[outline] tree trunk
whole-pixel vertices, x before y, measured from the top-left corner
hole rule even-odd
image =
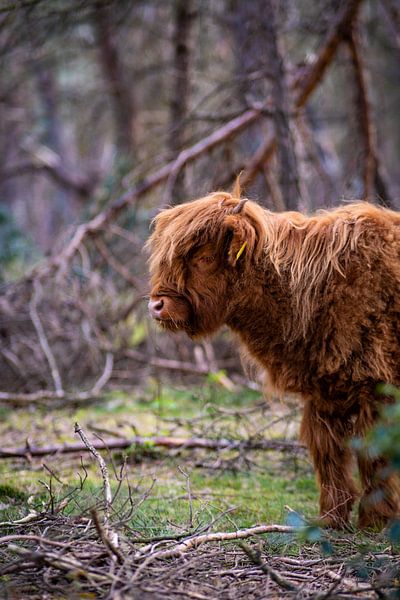
[[[42,111],[44,127],[42,142],[46,147],[55,152],[63,164],[69,164],[65,157],[65,150],[63,140],[62,125],[59,117],[57,88],[52,65],[38,61],[33,64]],[[61,186],[57,186],[54,192],[54,201],[52,204],[52,209],[42,216],[42,225],[46,222],[47,237],[45,247],[50,248],[55,235],[62,227],[71,223],[73,216],[72,206],[74,203],[74,198],[70,191]]]
[[[124,69],[117,46],[113,29],[111,24],[109,7],[101,0],[96,5],[93,20],[100,56],[101,65],[113,107],[117,148],[124,157],[132,161],[134,157],[135,145],[135,107],[133,91],[125,79]]]
[[[243,109],[256,102],[264,103],[268,92],[268,74],[266,70],[266,57],[262,51],[263,41],[263,32],[260,26],[260,16],[263,12],[263,0],[253,0],[249,2],[241,0],[231,0],[229,4],[229,20],[231,27],[236,74],[238,82],[235,88],[235,98]],[[238,142],[240,157],[238,172],[247,161],[249,156],[262,155],[262,149],[272,133],[258,121],[257,123],[249,127],[240,137]],[[251,176],[251,182],[252,186],[251,193],[264,200],[268,207],[269,187],[266,183],[265,179],[257,164]],[[246,185],[251,183],[242,177],[241,182],[243,187],[247,192]]]
[[[279,46],[274,0],[252,0],[252,2],[243,2],[239,0],[232,0],[231,11],[234,30],[237,68],[240,78],[238,89],[240,98],[245,105],[256,101],[264,103],[269,95],[274,107],[273,120],[276,131],[279,187],[285,207],[289,209],[297,209],[300,196],[297,163],[289,121],[290,107],[289,95],[282,55]],[[245,141],[249,151],[253,153],[256,147],[260,147],[264,142],[264,133],[259,127],[250,132]]]
[[[288,210],[297,210],[300,197],[300,190],[297,163],[293,138],[290,127],[290,117],[291,107],[290,96],[286,78],[285,68],[278,35],[275,0],[268,0],[263,2],[262,21],[262,25],[264,32],[264,46],[263,51],[268,58],[268,62],[271,78],[272,87],[271,92],[274,108],[274,119],[277,143],[277,155],[280,187],[284,202]]]
[[[357,32],[354,27],[349,34],[347,41],[353,68],[356,91],[356,111],[358,118],[358,128],[363,150],[362,172],[363,188],[363,196],[365,200],[372,201],[376,198],[379,203],[385,206],[393,208],[393,202],[390,195],[386,178],[380,158],[377,145],[376,132],[373,120],[370,101],[368,93],[366,69],[362,57],[360,40]]]
[[[170,129],[168,145],[172,158],[177,156],[184,146],[185,142],[185,133],[188,111],[190,88],[190,59],[191,55],[190,38],[194,15],[193,10],[192,0],[175,0],[174,9],[174,26],[173,43],[174,47],[173,62],[172,89],[170,108]],[[177,176],[171,189],[171,199],[174,204],[182,202],[185,198],[185,184],[184,173],[182,170]]]

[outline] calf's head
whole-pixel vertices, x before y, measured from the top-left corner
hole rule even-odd
[[[206,197],[162,211],[155,219],[153,232],[147,245],[150,250],[151,291],[149,306],[150,314],[166,329],[173,331],[184,330],[190,337],[200,337],[214,332],[225,322],[234,303],[237,290],[244,285],[253,265],[259,258],[262,251],[262,209],[257,204],[236,198],[227,193],[215,193]]]

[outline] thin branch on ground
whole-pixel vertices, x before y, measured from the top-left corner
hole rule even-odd
[[[191,487],[189,474],[185,472],[183,468],[181,466],[177,466],[180,473],[184,476],[186,482],[186,486],[189,504],[189,528],[192,529],[193,527],[193,505]]]
[[[110,531],[106,532],[102,526],[99,520],[98,515],[94,508],[91,512],[92,519],[95,527],[100,539],[104,544],[107,549],[111,554],[120,564],[123,564],[124,558],[121,552],[117,546],[111,541],[110,536]]]
[[[237,543],[239,546],[249,558],[251,562],[258,566],[264,573],[271,577],[273,581],[286,590],[293,591],[297,591],[297,586],[296,586],[288,580],[280,575],[274,570],[270,567],[262,560],[260,551],[255,551],[251,549],[248,545],[242,542]]]
[[[109,522],[110,511],[112,503],[112,495],[107,466],[103,458],[94,446],[88,439],[86,435],[78,423],[75,423],[74,432],[78,434],[87,450],[92,454],[99,465],[103,481],[104,499],[104,522],[107,526]]]
[[[211,439],[195,437],[191,438],[183,438],[163,436],[134,436],[130,438],[121,438],[105,440],[96,440],[91,445],[94,450],[124,450],[135,446],[148,447],[161,447],[173,449],[189,449],[200,448],[212,450],[258,450],[296,453],[304,451],[304,446],[297,441],[283,440],[269,440],[257,439],[253,440]],[[73,443],[55,444],[44,446],[35,446],[30,443],[27,447],[15,448],[0,448],[0,459],[18,457],[23,458],[44,456],[52,454],[64,454],[81,452],[87,450],[92,451],[83,443]]]
[[[82,562],[71,556],[64,556],[50,552],[38,551],[32,551],[17,545],[9,544],[8,549],[18,555],[40,565],[47,564],[61,571],[67,572],[72,576],[78,576],[86,578],[90,581],[101,583],[109,583],[119,580],[111,572],[107,573],[101,573],[96,570],[82,564]],[[0,571],[0,575],[7,572],[7,566]]]

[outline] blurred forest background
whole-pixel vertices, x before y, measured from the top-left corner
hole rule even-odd
[[[198,197],[219,188],[228,189],[240,171],[244,193],[274,211],[293,209],[310,211],[358,198],[400,209],[400,126],[400,8],[397,0],[281,0],[2,0],[0,7],[0,281],[0,359],[1,399],[19,402],[55,397],[64,398],[70,393],[99,394],[105,385],[119,388],[141,382],[156,369],[176,378],[226,370],[240,380],[238,361],[223,334],[214,342],[194,345],[181,336],[167,337],[151,328],[146,316],[147,270],[143,248],[151,219],[161,207]]]

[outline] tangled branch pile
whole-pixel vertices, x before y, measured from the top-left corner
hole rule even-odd
[[[298,597],[315,600],[331,597],[340,598],[372,598],[388,597],[398,591],[395,580],[400,566],[398,559],[387,554],[368,557],[369,577],[365,580],[359,579],[354,568],[348,565],[357,555],[350,552],[345,558],[321,557],[317,549],[309,546],[305,547],[298,558],[279,556],[260,549],[258,544],[240,546],[229,539],[229,534],[204,534],[209,541],[193,549],[187,543],[187,551],[182,551],[183,542],[154,542],[146,552],[139,550],[140,544],[123,536],[118,554],[113,554],[101,539],[94,525],[87,519],[66,519],[61,516],[42,516],[40,524],[32,525],[30,534],[3,536],[0,540],[3,565],[0,574],[14,574],[13,592],[22,595],[28,590],[31,599],[42,598],[44,591],[64,597],[68,594],[94,594],[98,597],[111,598],[194,598],[201,600],[208,598],[234,599],[287,598]],[[262,539],[258,528],[235,532],[230,537]],[[266,533],[281,533],[280,528],[272,525],[264,527]],[[195,541],[197,537],[191,537],[186,542]],[[156,547],[163,547],[164,551],[158,552]],[[46,536],[40,535],[46,528]]]
[[[21,393],[32,393],[46,389],[51,396],[63,397],[66,392],[79,389],[84,383],[94,385],[101,373],[109,376],[110,364],[106,355],[117,353],[123,346],[129,331],[121,326],[142,298],[141,282],[134,274],[134,265],[139,253],[132,235],[116,226],[117,233],[113,234],[110,230],[99,232],[95,240],[80,245],[70,263],[57,267],[51,263],[33,273],[28,277],[4,287],[0,300],[2,346],[0,352],[2,358],[0,370],[3,390]],[[114,255],[109,252],[108,245],[112,238]],[[123,264],[116,255],[129,257]],[[98,384],[95,391],[101,391]],[[117,278],[113,273],[118,269]]]

